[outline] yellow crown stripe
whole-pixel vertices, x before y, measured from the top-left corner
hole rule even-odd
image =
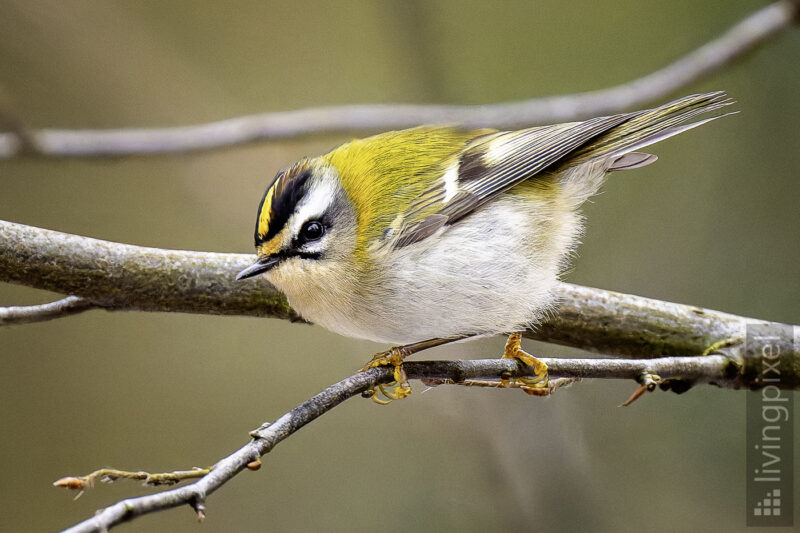
[[[272,201],[275,190],[275,185],[273,185],[266,194],[259,217],[259,228],[258,232],[262,237],[267,235],[269,229]]]

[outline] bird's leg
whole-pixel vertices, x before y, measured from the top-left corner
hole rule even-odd
[[[392,391],[387,391],[384,384],[379,384],[377,388],[366,391],[364,395],[369,397],[379,404],[386,404],[393,400],[402,399],[410,395],[411,391],[402,363],[405,357],[423,350],[458,340],[465,337],[455,337],[457,338],[433,339],[391,348],[386,351],[375,354],[367,364],[360,371],[365,371],[375,367],[392,365],[394,369],[394,382],[386,385],[395,387]],[[378,396],[379,390],[389,401],[381,400]]]
[[[509,335],[504,351],[503,358],[505,359],[510,358],[517,359],[527,366],[532,367],[535,376],[531,378],[527,377],[514,378],[515,380],[526,393],[534,395],[547,395],[549,390],[548,384],[549,380],[547,365],[521,349],[521,333],[517,332]],[[505,386],[510,386],[510,379],[501,380]]]

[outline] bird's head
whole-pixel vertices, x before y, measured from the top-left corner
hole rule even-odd
[[[352,203],[343,189],[336,170],[321,158],[303,160],[278,173],[268,187],[259,205],[254,237],[258,258],[253,264],[239,273],[235,279],[240,280],[266,273],[271,282],[297,271],[313,271],[328,262],[340,261],[351,255],[355,242],[356,218]]]

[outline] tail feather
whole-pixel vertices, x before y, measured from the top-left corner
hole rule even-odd
[[[734,113],[727,113],[688,123],[687,122],[701,115],[716,111],[734,103],[723,91],[719,91],[688,96],[649,110],[630,113],[628,120],[614,127],[575,152],[565,166],[579,165],[593,159],[622,156],[711,121]]]
[[[608,172],[638,168],[651,164],[658,158],[654,155],[637,151],[637,150],[691,129],[731,113],[717,115],[691,122],[700,115],[713,112],[734,103],[724,92],[714,92],[685,97],[653,109],[624,114],[625,120],[583,145],[574,152],[554,170],[553,174],[558,176],[563,188],[564,197],[568,202],[577,207],[598,191]]]

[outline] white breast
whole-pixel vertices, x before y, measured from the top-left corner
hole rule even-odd
[[[398,250],[378,250],[375,254],[376,267],[371,274],[356,274],[357,279],[320,286],[316,283],[305,283],[302,291],[285,290],[293,307],[310,320],[343,335],[396,344],[405,344],[432,338],[474,334],[492,334],[519,331],[536,322],[553,303],[552,289],[580,230],[580,217],[573,212],[521,197],[505,195],[456,224],[442,229],[440,233]],[[349,276],[346,272],[329,272],[330,276],[316,277],[316,281]],[[354,291],[353,286],[367,290]]]

